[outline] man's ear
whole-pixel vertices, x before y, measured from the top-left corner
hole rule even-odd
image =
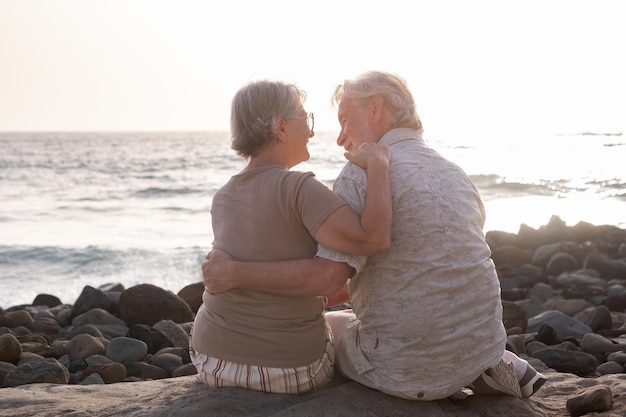
[[[378,122],[381,118],[383,113],[384,105],[384,101],[382,97],[383,96],[374,96],[374,97],[370,99],[369,106],[369,108],[372,114],[374,121]]]

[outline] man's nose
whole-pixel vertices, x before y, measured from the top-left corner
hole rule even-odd
[[[347,138],[347,136],[341,132],[340,132],[337,138],[336,144],[341,147],[343,146],[343,144]]]

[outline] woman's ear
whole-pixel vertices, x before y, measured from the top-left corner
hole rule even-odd
[[[286,125],[287,121],[282,117],[277,118],[276,127],[276,134],[279,140],[281,141],[285,141],[287,133],[286,129]]]

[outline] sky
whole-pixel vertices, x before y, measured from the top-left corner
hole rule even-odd
[[[478,135],[504,131],[522,133],[626,132],[626,63],[623,58],[626,29],[623,1],[531,0],[520,1],[492,0],[425,1],[387,0],[245,1],[141,0],[0,0],[0,131],[228,130],[231,97],[244,83],[257,78],[275,78],[296,83],[308,92],[307,110],[315,113],[317,130],[339,130],[334,111],[329,102],[336,84],[370,69],[394,72],[405,78],[413,92],[425,129],[425,135]]]

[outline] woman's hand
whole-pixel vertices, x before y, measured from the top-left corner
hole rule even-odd
[[[363,169],[367,169],[368,164],[378,162],[382,162],[388,166],[391,158],[391,153],[387,147],[376,143],[366,143],[368,142],[362,144],[360,148],[356,151],[347,151],[343,154],[350,162],[354,163]]]

